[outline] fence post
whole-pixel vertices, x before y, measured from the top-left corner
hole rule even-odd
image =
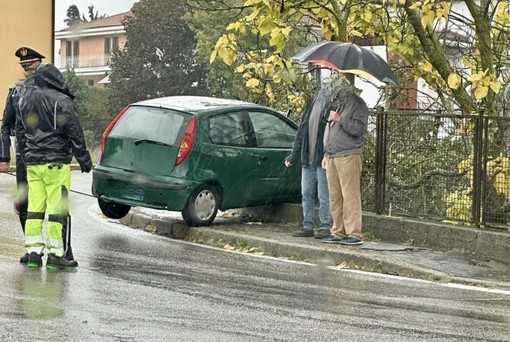
[[[473,182],[472,187],[473,191],[472,206],[472,216],[473,224],[478,228],[480,228],[481,216],[481,199],[482,195],[483,163],[483,135],[484,111],[481,109],[475,121],[475,131],[473,145],[474,154],[473,159]]]
[[[386,146],[387,142],[386,140],[387,124],[386,115],[383,107],[379,106],[376,112],[376,135],[375,154],[376,152],[375,161],[375,190],[374,194],[375,200],[375,210],[378,215],[382,214],[384,210],[385,200],[385,182],[386,160]]]

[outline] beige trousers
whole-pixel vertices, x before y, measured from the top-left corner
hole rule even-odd
[[[362,220],[360,182],[361,181],[362,155],[351,155],[343,157],[326,157],[326,172],[329,190],[330,206],[333,221],[333,225],[331,229],[331,234],[341,239],[347,236],[352,236],[361,239]]]

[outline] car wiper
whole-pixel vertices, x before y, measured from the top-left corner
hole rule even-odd
[[[153,140],[145,138],[141,139],[139,139],[134,141],[134,144],[137,146],[142,143],[148,143],[165,146],[172,146],[172,145],[158,141]]]

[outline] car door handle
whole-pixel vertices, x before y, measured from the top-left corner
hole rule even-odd
[[[260,156],[257,158],[261,161],[267,161],[268,157],[266,156]]]

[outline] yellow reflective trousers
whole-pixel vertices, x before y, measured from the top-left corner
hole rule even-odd
[[[66,221],[69,212],[68,203],[68,194],[70,186],[70,177],[71,173],[70,164],[47,163],[49,164],[27,165],[28,197],[28,211],[25,230],[25,247],[28,253],[34,252],[41,254],[46,246],[49,252],[59,257],[64,256],[64,249],[62,235],[62,228]],[[45,214],[48,216],[47,227],[47,238],[45,242],[42,231]]]

